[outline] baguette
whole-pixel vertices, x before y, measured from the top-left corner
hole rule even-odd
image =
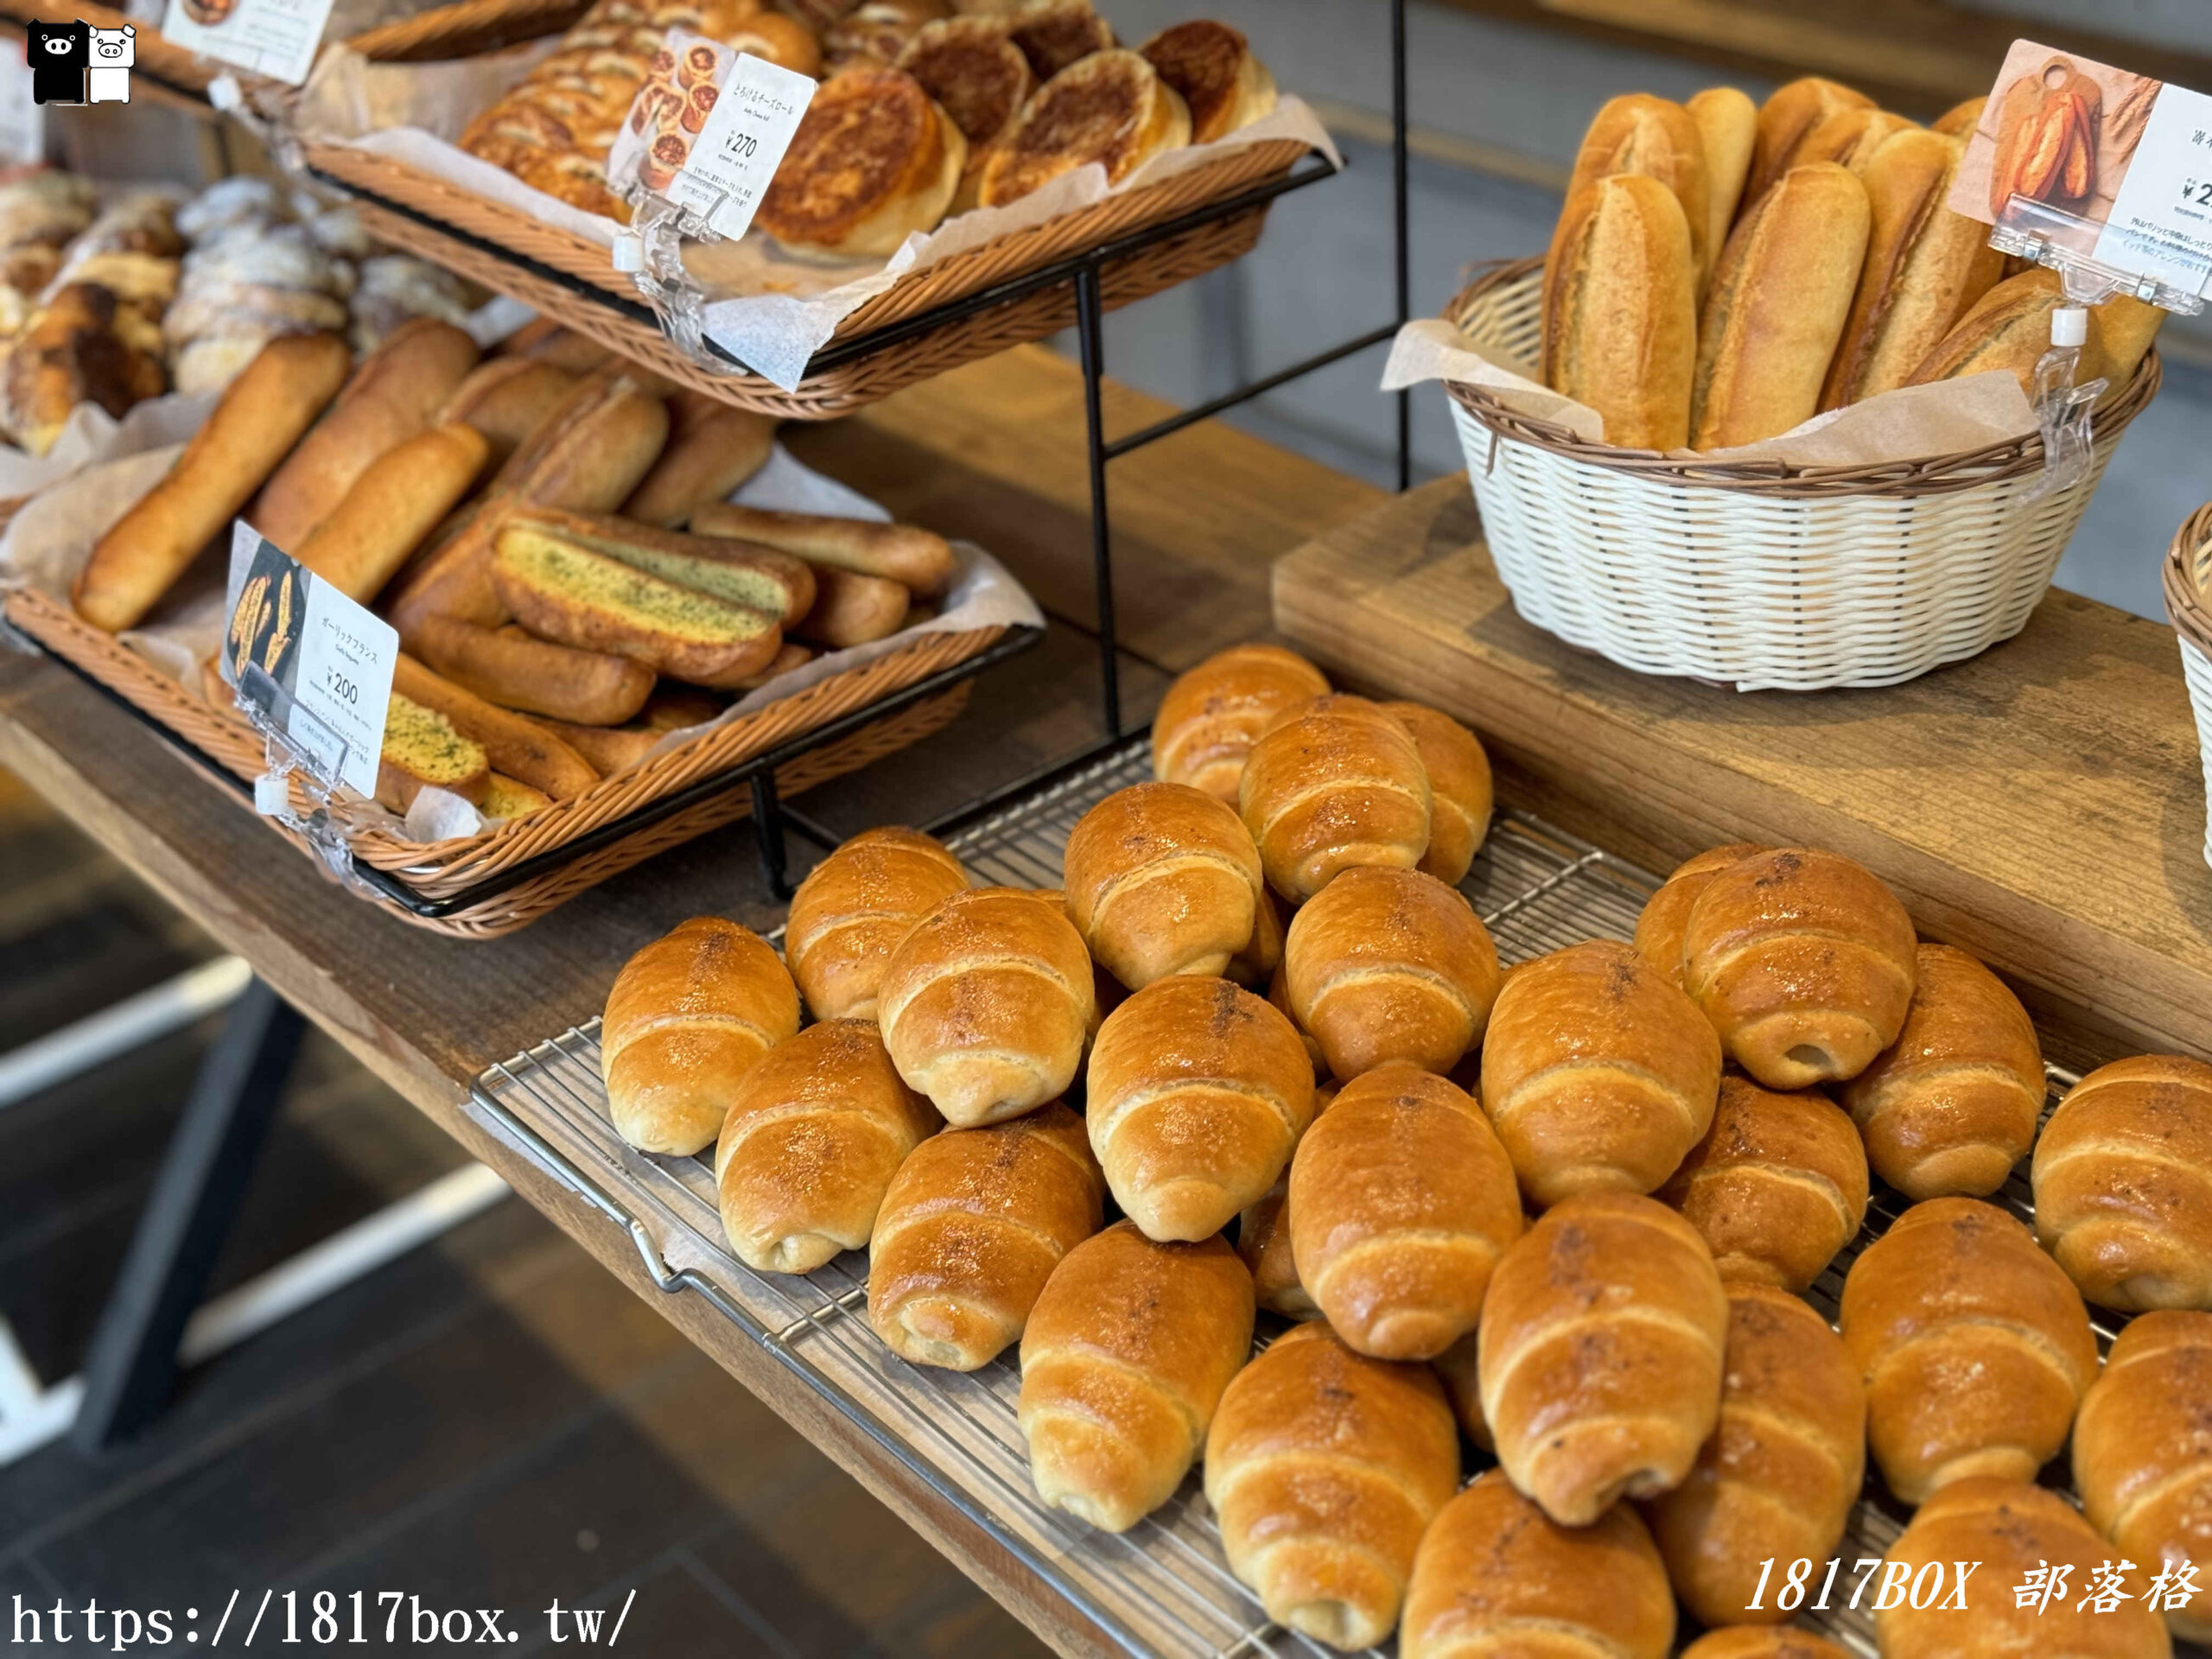
[[[1809,130],[1790,155],[1789,168],[1831,161],[1862,176],[1875,154],[1888,139],[1898,133],[1920,130],[1915,123],[1891,112],[1870,107],[1841,110],[1827,117]]]
[[[1739,221],[1789,169],[1793,154],[1807,135],[1828,117],[1842,110],[1872,107],[1872,100],[1855,90],[1819,77],[1806,77],[1778,88],[1760,108],[1751,173],[1739,207]]]
[[[1708,168],[1702,132],[1697,121],[1684,106],[1662,98],[1639,93],[1613,97],[1598,111],[1580,147],[1566,194],[1567,204],[1554,242],[1567,229],[1580,198],[1603,179],[1626,175],[1649,176],[1668,188],[1680,201],[1688,226],[1692,264],[1700,285],[1719,248],[1708,240],[1711,221]]]
[[[1901,386],[1917,365],[1939,344],[1963,314],[1999,280],[2003,255],[1988,245],[1986,227],[1945,205],[1965,147],[1961,139],[1912,128],[1897,133],[1883,143],[1859,173],[1872,206],[1870,241],[1859,285],[1820,402],[1822,410],[1833,410]]]
[[[439,613],[492,627],[509,620],[492,585],[491,569],[500,521],[508,508],[533,505],[585,513],[610,512],[628,497],[652,466],[665,440],[669,418],[664,401],[628,374],[611,371],[584,378],[550,411],[493,479],[486,502],[455,535],[414,572],[391,604],[391,618],[409,649],[422,649],[409,637],[423,616]]]
[[[1567,204],[1545,271],[1542,378],[1548,386],[1599,411],[1606,442],[1630,449],[1669,450],[1681,448],[1688,437],[1692,376],[1698,353],[1695,271],[1688,221],[1678,198],[1662,184],[1643,175],[1624,175],[1601,180]]]
[[[524,712],[589,727],[618,726],[637,715],[653,688],[655,676],[650,667],[622,657],[570,648],[536,639],[519,629],[493,629],[442,616],[426,618],[405,645],[439,674],[488,701]],[[613,770],[588,754],[599,771]]]
[[[698,534],[743,539],[786,552],[818,568],[827,566],[899,582],[923,598],[940,597],[950,588],[956,575],[956,561],[950,543],[942,537],[914,526],[816,515],[767,511],[719,502],[700,507],[691,514],[690,530]]]
[[[329,410],[260,491],[245,517],[263,535],[295,554],[340,504],[367,468],[392,448],[430,426],[436,411],[475,366],[480,352],[461,329],[429,318],[416,318],[403,325],[361,363]]]
[[[1750,171],[1758,131],[1758,110],[1747,94],[1734,86],[1718,86],[1703,90],[1686,101],[1684,106],[1700,132],[1707,168],[1707,226],[1704,246],[1707,257],[1701,269],[1700,296],[1728,237]]]
[[[830,567],[815,571],[816,592],[812,604],[793,631],[830,649],[843,649],[884,639],[897,632],[906,620],[911,603],[910,591],[898,582]]]
[[[1859,283],[1870,232],[1871,211],[1866,188],[1854,174],[1831,162],[1792,168],[1751,209],[1732,236],[1714,276],[1699,328],[1697,368],[1690,398],[1691,447],[1706,451],[1756,442],[1792,429],[1814,415]]]
[[[504,465],[575,387],[577,376],[551,364],[524,357],[501,357],[481,362],[454,391],[433,417],[438,425],[458,422],[471,426],[487,439],[495,471]]]
[[[481,745],[497,772],[555,800],[565,800],[582,792],[598,780],[598,772],[579,753],[535,721],[494,705],[438,675],[413,658],[402,652],[395,663],[393,688],[412,702],[444,716],[466,737]]]
[[[269,343],[225,392],[214,410],[159,483],[101,537],[73,584],[72,600],[79,616],[94,626],[112,633],[134,626],[153,607],[213,537],[220,533],[335,395],[345,378],[351,354],[335,334],[283,336]]]
[[[527,507],[510,511],[502,530],[537,533],[603,554],[664,580],[752,610],[766,612],[787,625],[807,614],[817,597],[816,575],[802,561],[772,549],[648,526],[621,518]]]
[[[520,523],[511,523],[497,537],[492,581],[501,602],[533,633],[564,645],[626,657],[688,682],[711,687],[730,686],[772,662],[782,643],[779,623],[772,613],[725,602]]]
[[[377,800],[395,813],[404,814],[423,788],[442,788],[474,803],[481,801],[490,786],[490,763],[484,747],[462,735],[443,715],[394,690],[389,701],[380,752]]]
[[[481,435],[465,424],[431,427],[393,447],[361,473],[342,499],[296,551],[301,563],[356,602],[369,604],[422,542],[435,531],[451,509],[467,493],[486,463],[490,448]]]
[[[499,354],[551,365],[574,375],[589,375],[607,365],[614,356],[610,349],[588,336],[578,334],[551,319],[540,316],[517,330],[499,345]]]
[[[811,647],[786,639],[773,659],[755,673],[739,681],[733,689],[742,691],[755,690],[812,660],[817,653]]]
[[[624,518],[664,528],[681,526],[699,506],[721,501],[755,475],[766,463],[773,447],[778,423],[774,417],[733,407],[690,390],[679,391],[671,401],[671,432],[659,459],[620,510]]]
[[[2056,273],[2037,267],[1995,284],[1972,306],[1908,376],[1907,385],[1922,385],[1988,372],[2012,373],[2024,395],[2032,399],[2034,372],[2041,356],[2050,347],[2050,314],[2063,300],[2061,280]],[[2101,353],[2100,320],[2093,308],[2082,365],[2086,378]]]

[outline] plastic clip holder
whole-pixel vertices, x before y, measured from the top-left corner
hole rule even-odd
[[[633,216],[629,228],[619,235],[613,254],[614,269],[630,276],[634,287],[654,311],[665,337],[690,360],[711,372],[724,375],[747,372],[745,366],[707,346],[704,337],[704,289],[685,267],[682,251],[684,238],[709,243],[723,239],[707,226],[706,219],[720,203],[719,196],[703,213],[641,188],[632,197]]]
[[[264,736],[268,768],[253,782],[254,808],[301,836],[341,886],[361,896],[374,898],[374,892],[356,874],[346,829],[331,810],[348,750],[346,742],[257,664],[248,662],[239,680],[238,710]],[[291,785],[296,780],[311,807],[304,815],[292,808]]]

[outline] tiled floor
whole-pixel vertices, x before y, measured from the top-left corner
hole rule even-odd
[[[502,1607],[525,1656],[548,1646],[548,1605],[629,1610],[621,1646],[650,1655],[1035,1655],[1040,1647],[946,1561],[525,1205],[513,1199],[190,1374],[171,1413],[142,1440],[92,1461],[56,1445],[0,1470],[0,1622],[16,1604],[198,1608],[210,1622],[231,1589],[302,1593],[403,1591],[438,1609]],[[208,1031],[188,1032],[0,1115],[0,1306],[42,1377],[75,1370]],[[0,1051],[173,972],[207,952],[205,941],[0,777]],[[324,1038],[310,1036],[218,1283],[231,1285],[455,1165],[458,1149]]]

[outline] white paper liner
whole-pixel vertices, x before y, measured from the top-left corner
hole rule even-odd
[[[1795,467],[1823,467],[1893,463],[1980,450],[2024,438],[2038,429],[2035,413],[2014,376],[2000,370],[1893,391],[1815,417],[1772,439],[1726,449],[1670,451],[1675,458],[1710,462],[1777,461]],[[1381,385],[1388,392],[1436,379],[1478,385],[1522,416],[1563,425],[1586,443],[1601,442],[1602,421],[1597,411],[1544,386],[1535,378],[1534,366],[1483,349],[1446,319],[1409,321],[1397,334]]]
[[[23,585],[67,604],[70,584],[99,537],[164,475],[182,445],[174,442],[111,455],[29,501],[0,537],[0,588]],[[924,633],[965,632],[993,626],[1044,626],[1043,612],[1001,562],[970,543],[955,541],[957,575],[936,616],[871,644],[823,654],[749,693],[712,721],[671,731],[655,746],[653,754],[889,653]],[[226,629],[222,585],[211,579],[162,610],[152,626],[124,632],[118,638],[197,697],[203,697],[200,664],[218,650]],[[889,521],[890,514],[868,498],[804,466],[778,443],[766,466],[730,499],[753,507]],[[471,804],[448,791],[429,787],[419,793],[404,821],[374,802],[346,798],[332,804],[333,816],[353,829],[381,827],[412,841],[432,842],[477,834],[487,822]],[[162,436],[159,423],[149,420],[134,436]]]
[[[1341,166],[1340,157],[1320,120],[1302,100],[1285,94],[1270,115],[1214,143],[1166,152],[1109,189],[1102,166],[1087,166],[1005,207],[972,209],[928,233],[914,232],[888,260],[824,264],[792,259],[759,232],[734,243],[686,245],[686,266],[708,289],[706,335],[747,366],[785,391],[796,390],[810,361],[846,316],[910,272],[988,241],[1141,186],[1169,178],[1243,146],[1273,140],[1296,139]],[[433,65],[372,64],[340,45],[326,50],[299,103],[296,124],[303,139],[349,146],[392,160],[525,213],[594,244],[611,248],[617,225],[536,191],[505,171],[461,151],[452,142],[473,116],[521,77],[529,64],[506,54]]]

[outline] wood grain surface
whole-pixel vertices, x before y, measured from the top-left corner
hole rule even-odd
[[[1976,952],[2009,976],[2045,1016],[2083,1029],[2102,1046],[2212,1053],[2212,872],[2203,861],[2206,798],[2172,628],[2054,589],[2013,642],[1901,686],[1879,690],[1743,694],[1687,680],[1641,677],[1556,640],[1519,619],[1489,559],[1464,477],[1434,482],[1325,534],[1280,563],[1274,579],[1277,628],[1341,677],[1445,708],[1473,724],[1507,769],[1507,794],[1659,869],[1700,848],[1732,839],[1826,846],[1864,861],[1898,887],[1923,932]]]
[[[468,1084],[488,1065],[597,1013],[620,964],[632,950],[689,915],[712,911],[764,929],[782,919],[760,875],[749,823],[718,831],[645,864],[504,940],[464,944],[410,928],[342,893],[253,816],[234,788],[205,772],[119,705],[55,664],[0,654],[0,763],[40,792],[480,1159],[1056,1648],[1072,1654],[1107,1650],[1094,1628],[696,1297],[658,1291],[629,1240],[471,1114]],[[882,500],[893,512],[995,550],[1055,613],[1045,644],[982,679],[970,712],[935,739],[804,798],[804,810],[843,835],[874,823],[925,821],[1073,753],[1099,739],[1079,378],[1063,360],[1037,347],[1007,354],[910,391],[844,423],[792,435],[803,458]],[[1372,488],[1211,423],[1116,464],[1126,718],[1144,720],[1173,673],[1217,646],[1266,630],[1269,563],[1315,530],[1384,499]],[[1158,402],[1116,387],[1109,416],[1123,430],[1166,412]]]

